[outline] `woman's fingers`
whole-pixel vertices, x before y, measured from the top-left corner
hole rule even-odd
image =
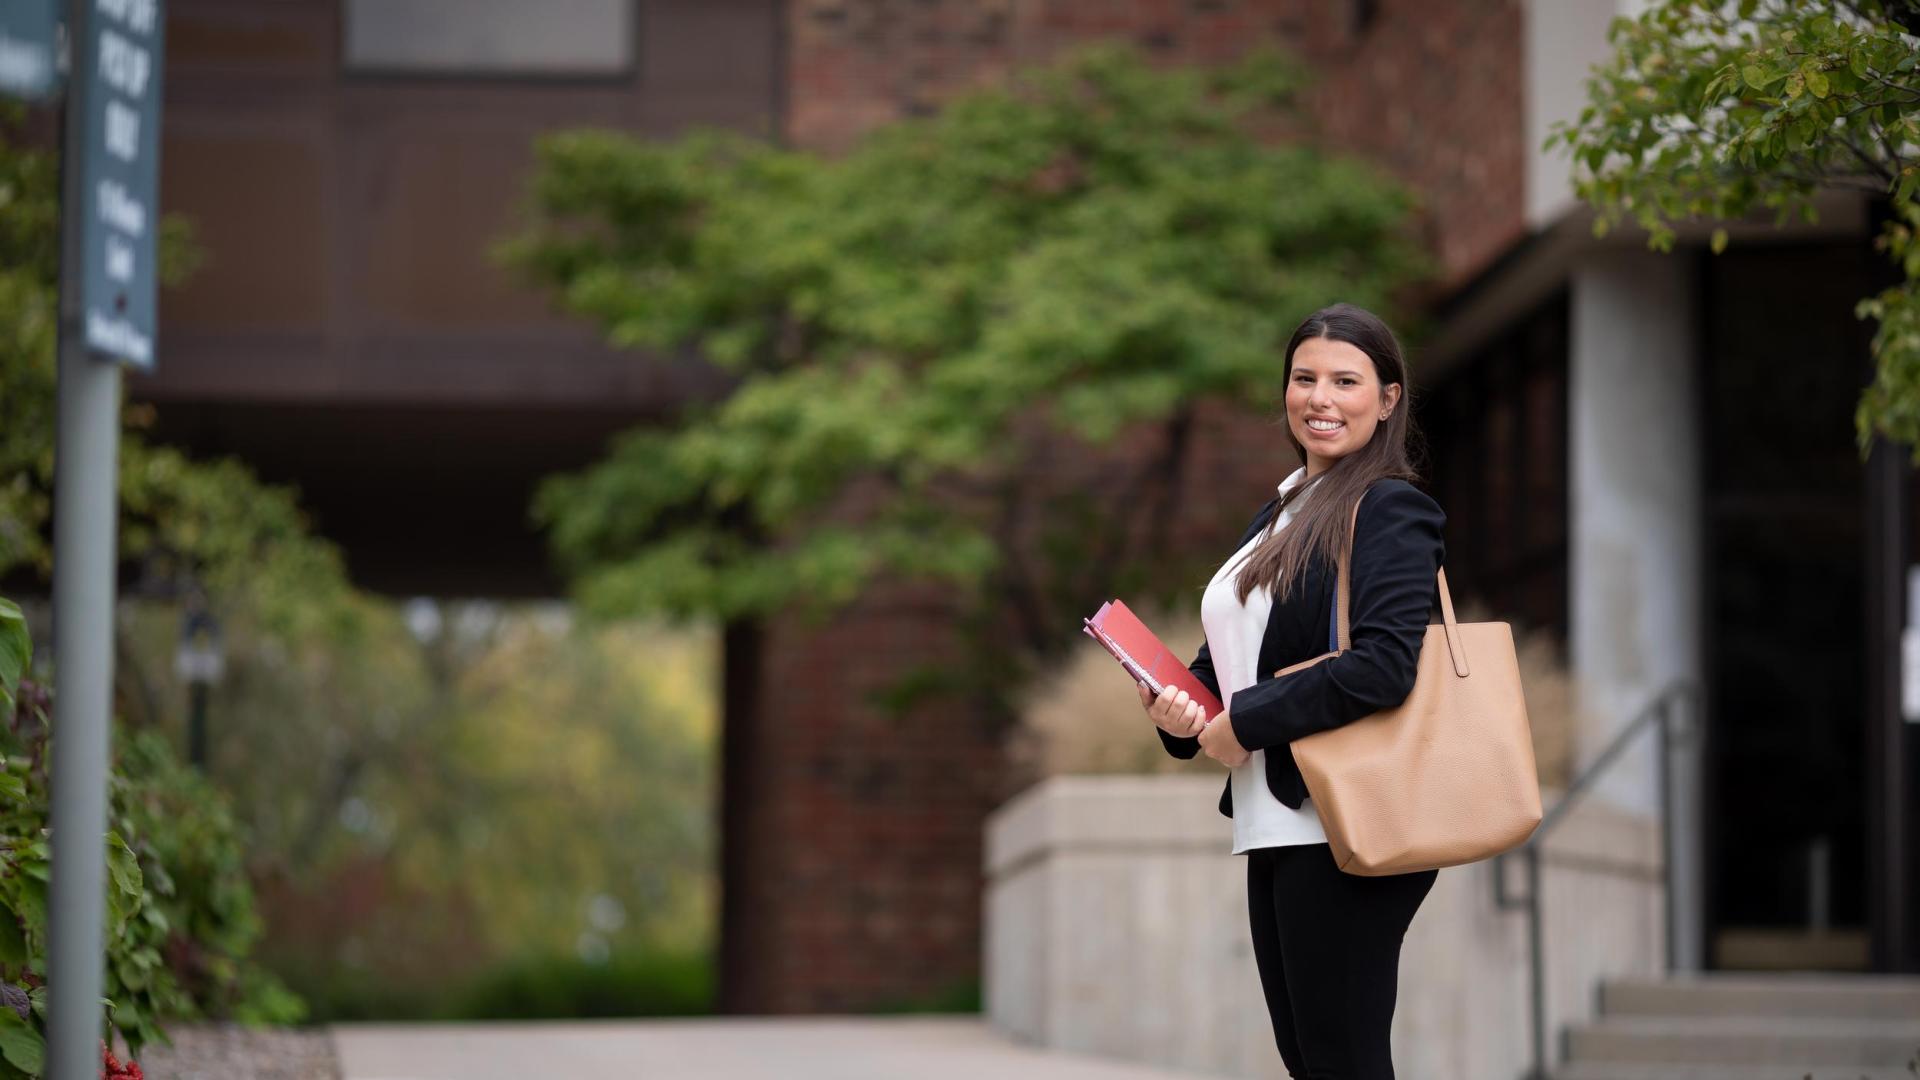
[[[1205,730],[1209,717],[1205,706],[1185,691],[1170,685],[1163,687],[1157,696],[1143,684],[1136,684],[1141,701],[1152,721],[1170,734],[1181,737],[1192,737]]]
[[[1176,736],[1191,736],[1197,728],[1193,717],[1198,713],[1204,721],[1204,711],[1186,691],[1167,684],[1156,697],[1142,684],[1139,689],[1143,705],[1147,706],[1147,712],[1156,725]]]

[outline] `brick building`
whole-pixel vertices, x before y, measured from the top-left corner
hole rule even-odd
[[[1558,162],[1535,151],[1552,120],[1578,109],[1580,73],[1602,53],[1611,0],[576,0],[539,7],[498,0],[174,0],[169,9],[163,199],[198,222],[211,265],[165,305],[159,374],[131,381],[135,395],[161,405],[158,435],[203,451],[240,453],[272,479],[295,480],[363,583],[393,591],[533,595],[558,589],[523,510],[538,477],[595,460],[607,435],[720,387],[696,360],[641,364],[609,350],[488,264],[483,245],[508,222],[536,132],[590,122],[656,136],[715,122],[833,153],[865,132],[1089,40],[1126,38],[1168,62],[1219,62],[1266,41],[1291,46],[1318,72],[1307,113],[1321,140],[1380,162],[1422,194],[1422,226],[1444,270],[1431,339],[1415,356],[1459,591],[1568,638],[1576,669],[1596,677],[1596,714],[1617,723],[1671,679],[1697,679],[1767,737],[1713,741],[1698,771],[1704,852],[1716,825],[1768,806],[1748,771],[1808,735],[1809,714],[1752,700],[1753,674],[1791,645],[1784,632],[1711,633],[1725,619],[1780,627],[1751,609],[1755,578],[1801,582],[1783,602],[1848,610],[1815,664],[1773,686],[1774,700],[1805,701],[1823,684],[1849,686],[1835,706],[1844,735],[1818,732],[1835,785],[1857,780],[1858,805],[1806,806],[1782,839],[1724,843],[1696,856],[1695,947],[1712,964],[1800,949],[1812,966],[1912,966],[1911,854],[1898,839],[1913,796],[1913,747],[1896,722],[1892,647],[1901,609],[1880,604],[1913,552],[1911,474],[1882,452],[1866,470],[1847,454],[1852,378],[1802,379],[1797,397],[1750,373],[1815,350],[1864,364],[1864,333],[1846,311],[1878,272],[1864,244],[1869,208],[1840,203],[1817,230],[1740,234],[1731,256],[1710,262],[1695,247],[1665,258],[1591,240]],[[950,999],[978,978],[981,820],[1009,793],[996,733],[956,704],[914,715],[912,739],[896,738],[863,698],[890,670],[939,655],[950,629],[932,597],[885,589],[822,630],[778,620],[728,631],[726,791],[723,797],[723,985],[728,1009],[759,1012],[832,1011]],[[1188,466],[1211,476],[1221,504],[1187,541],[1212,551],[1291,464],[1263,425],[1210,423]],[[1709,400],[1777,419],[1793,401],[1815,401],[1834,432],[1770,439]],[[1833,869],[1818,945],[1792,899],[1816,836]],[[1776,326],[1762,317],[1811,302],[1783,291],[1786,274],[1814,276],[1817,308]],[[1757,548],[1740,540],[1772,529],[1820,543]],[[1821,468],[1798,473],[1776,458],[1787,441]],[[1646,782],[1626,779],[1613,796],[1649,804]],[[1090,463],[1054,461],[1063,477]]]
[[[824,634],[796,625],[766,626],[756,702],[728,723],[750,725],[761,736],[729,764],[729,787],[761,793],[728,820],[727,981],[731,1006],[751,1011],[831,1010],[920,998],[942,999],[971,980],[979,966],[980,822],[1009,792],[994,731],[956,703],[915,714],[911,750],[885,739],[884,720],[864,721],[861,696],[871,682],[941,649],[940,612],[906,591],[873,596]],[[1313,63],[1320,77],[1308,114],[1330,145],[1372,156],[1418,187],[1429,206],[1423,223],[1451,281],[1465,280],[1525,234],[1519,74],[1498,63],[1518,50],[1521,6],[1512,3],[1378,4],[1331,0],[1299,2],[874,2],[815,0],[787,6],[785,132],[794,142],[832,152],[876,124],[937,109],[944,99],[1089,41],[1122,38],[1171,63],[1222,63],[1261,43],[1281,42]],[[1215,549],[1293,463],[1263,424],[1223,418],[1196,427],[1209,434],[1189,465],[1195,489],[1220,492],[1218,506],[1195,507],[1213,526],[1187,538],[1191,551]],[[868,657],[861,670],[837,670],[833,657]],[[1484,78],[1458,79],[1462,63],[1485,72]],[[1053,459],[1049,467],[1068,472],[1086,464]]]

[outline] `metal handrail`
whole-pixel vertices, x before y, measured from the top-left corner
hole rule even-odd
[[[1569,784],[1562,797],[1544,816],[1526,843],[1493,859],[1495,902],[1501,910],[1527,910],[1531,992],[1530,1012],[1533,1065],[1527,1080],[1548,1080],[1543,923],[1541,903],[1541,856],[1545,839],[1606,770],[1623,755],[1628,745],[1645,729],[1658,729],[1661,739],[1655,756],[1660,800],[1662,869],[1665,898],[1666,969],[1670,973],[1679,966],[1674,858],[1677,822],[1673,810],[1671,753],[1679,738],[1692,732],[1682,726],[1684,715],[1676,706],[1699,697],[1698,687],[1688,680],[1670,684],[1613,738],[1599,756]],[[1506,860],[1511,856],[1525,859],[1526,895],[1516,899],[1507,888]]]

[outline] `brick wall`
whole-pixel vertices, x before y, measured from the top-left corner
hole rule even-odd
[[[843,149],[876,124],[929,111],[953,96],[1086,41],[1130,39],[1171,64],[1228,61],[1256,44],[1279,42],[1309,62],[1319,75],[1307,107],[1326,147],[1360,154],[1385,167],[1424,195],[1429,235],[1450,283],[1459,283],[1524,235],[1522,0],[791,0],[789,6],[787,134],[796,144],[826,150]]]
[[[979,978],[982,822],[1013,789],[994,719],[949,700],[894,719],[868,706],[865,695],[902,670],[952,651],[950,617],[929,589],[880,589],[823,628],[775,619],[749,647],[730,652],[727,773],[722,970],[726,1008],[749,1012],[845,1011],[928,1000]],[[874,125],[938,108],[944,100],[1078,43],[1117,36],[1134,40],[1170,62],[1226,61],[1253,43],[1278,39],[1309,59],[1322,74],[1308,111],[1328,144],[1370,157],[1419,188],[1428,208],[1424,226],[1450,280],[1458,282],[1496,256],[1524,232],[1518,0],[1385,0],[1365,5],[1338,0],[791,0],[789,10],[787,135],[797,144],[829,151],[844,149]],[[1185,551],[1217,555],[1295,463],[1283,437],[1261,417],[1209,409],[1197,427],[1176,541]],[[1034,463],[1061,484],[1111,482],[1119,462],[1062,449]]]

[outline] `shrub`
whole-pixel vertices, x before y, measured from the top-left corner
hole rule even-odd
[[[245,959],[261,930],[242,865],[238,829],[219,795],[174,759],[166,743],[150,733],[122,734],[109,785],[105,983],[108,1029],[134,1052],[163,1033],[160,1023],[167,1019],[209,1017],[282,1022],[299,1019],[301,1003]],[[0,1077],[38,1076],[43,1068],[47,969],[47,891],[50,874],[47,827],[50,686],[25,678],[32,650],[18,606],[0,599],[0,822],[0,999],[10,1008],[0,1008]]]
[[[531,959],[499,967],[479,977],[449,1005],[449,1019],[538,1019],[700,1015],[712,1012],[714,988],[711,958],[699,953],[672,954],[656,953],[632,957],[616,957],[597,964],[570,957]]]

